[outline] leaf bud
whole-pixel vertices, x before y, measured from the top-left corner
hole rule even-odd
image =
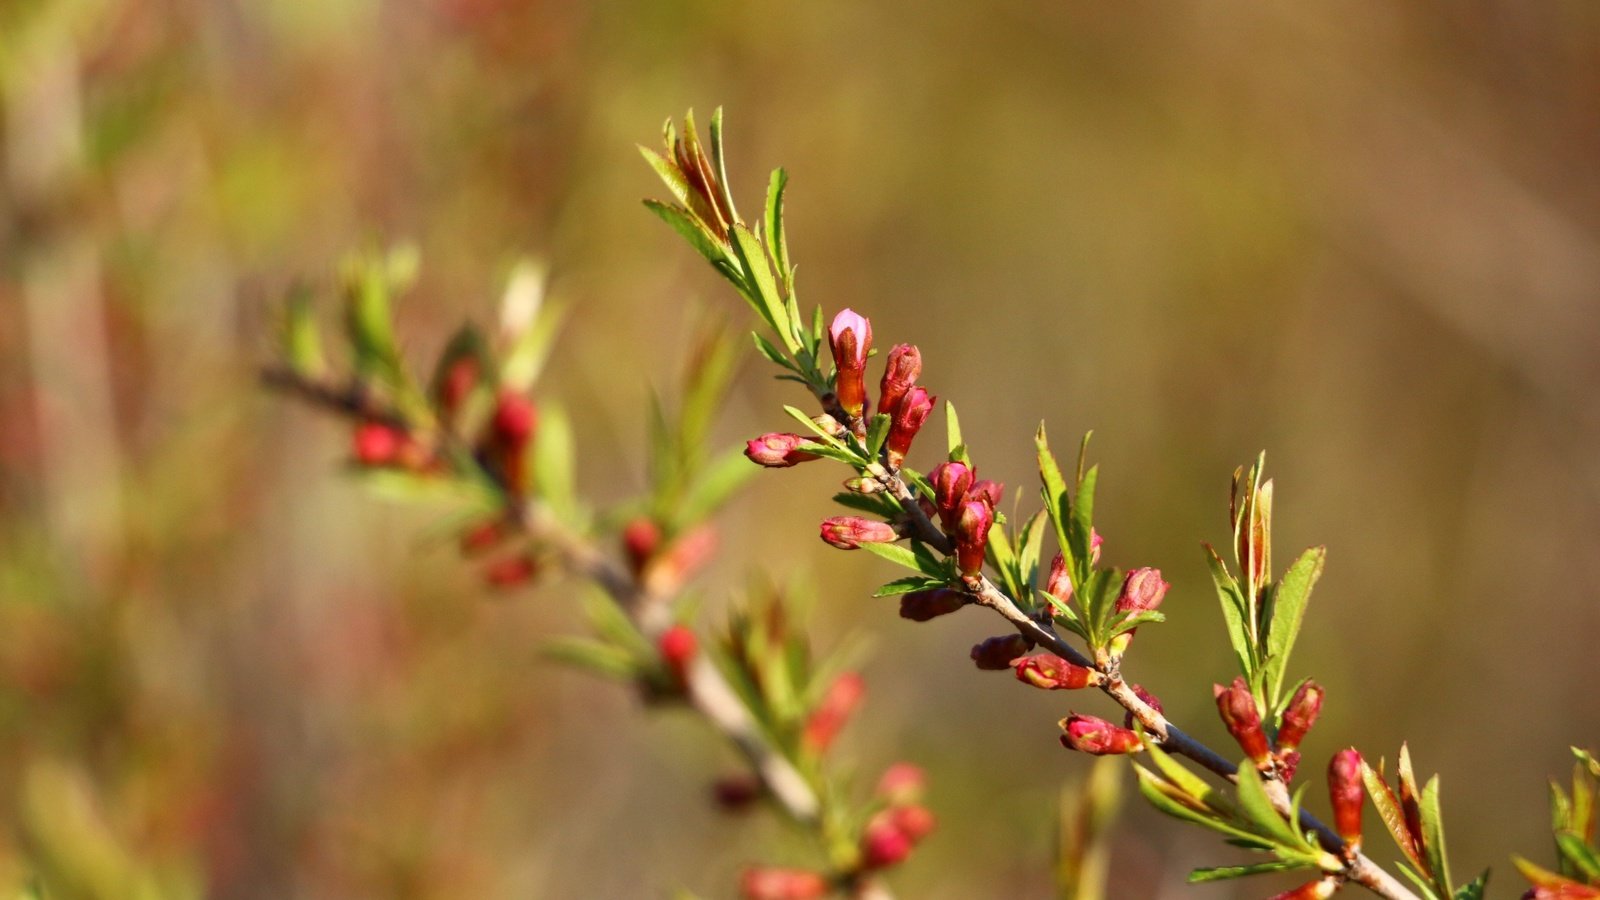
[[[798,449],[807,440],[798,434],[786,433],[768,433],[747,442],[745,456],[759,465],[770,468],[782,468],[791,467],[802,462],[818,459],[818,455]]]
[[[894,413],[885,444],[887,459],[892,468],[898,468],[908,452],[915,437],[932,411],[935,399],[924,388],[915,387],[901,400]]]
[[[859,549],[863,543],[892,543],[900,538],[895,528],[887,523],[859,516],[836,516],[824,520],[820,526],[820,538],[835,548],[850,550]]]
[[[979,670],[1004,670],[1012,667],[1012,661],[1027,654],[1032,647],[1032,643],[1021,634],[1009,634],[989,638],[973,646],[969,656]]]
[[[1045,690],[1080,689],[1098,682],[1098,673],[1053,654],[1039,654],[1015,658],[1011,663],[1018,680]]]
[[[959,569],[963,575],[971,577],[979,575],[983,567],[988,535],[994,521],[992,508],[983,501],[969,500],[962,503],[954,534],[956,555]]]
[[[1324,690],[1314,682],[1309,680],[1302,684],[1291,698],[1281,717],[1277,743],[1279,750],[1292,750],[1296,748],[1317,719],[1321,709],[1324,697]]]
[[[830,346],[837,371],[836,394],[843,409],[853,417],[861,417],[865,407],[865,392],[864,373],[872,338],[870,321],[849,309],[843,309],[833,320],[829,330]]]
[[[1060,739],[1064,747],[1093,755],[1114,755],[1138,752],[1142,747],[1139,737],[1134,731],[1113,724],[1097,717],[1073,713],[1058,723],[1064,732]]]
[[[1250,688],[1242,677],[1236,677],[1230,686],[1214,685],[1214,694],[1221,719],[1230,733],[1249,758],[1259,766],[1270,760],[1270,752],[1262,726],[1260,714]]]
[[[964,592],[948,588],[934,588],[902,594],[900,604],[900,616],[911,621],[922,622],[957,611],[969,602],[969,596]]]
[[[889,353],[880,385],[878,412],[893,416],[902,399],[915,383],[921,372],[922,362],[919,349],[911,344],[898,344]]]
[[[887,488],[882,481],[872,477],[859,476],[850,478],[843,482],[843,487],[851,492],[866,495],[872,495],[885,492]]]
[[[1329,765],[1328,776],[1330,799],[1334,814],[1335,829],[1346,844],[1346,855],[1353,855],[1360,848],[1362,826],[1361,822],[1364,793],[1361,756],[1354,748],[1339,751],[1334,755]]]

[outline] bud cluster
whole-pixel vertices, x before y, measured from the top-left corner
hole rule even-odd
[[[1244,678],[1237,676],[1229,686],[1214,685],[1214,694],[1221,719],[1236,742],[1260,771],[1288,781],[1294,777],[1301,757],[1298,746],[1320,714],[1324,694],[1323,689],[1313,681],[1308,680],[1301,684],[1287,703],[1279,720],[1274,741],[1269,739],[1256,698]]]

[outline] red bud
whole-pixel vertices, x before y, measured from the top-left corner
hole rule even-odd
[[[1294,889],[1273,896],[1268,900],[1326,900],[1334,895],[1339,886],[1338,880],[1332,877],[1325,877],[1318,880],[1304,884]]]
[[[487,583],[498,588],[509,588],[521,585],[529,581],[537,574],[538,568],[534,559],[526,555],[519,555],[491,563],[484,571],[484,576]]]
[[[462,533],[460,539],[460,546],[462,554],[469,557],[478,555],[491,549],[502,541],[507,536],[508,526],[503,520],[495,519],[483,522],[471,527]]]
[[[865,684],[859,674],[846,671],[835,679],[805,723],[802,738],[805,745],[814,752],[821,753],[829,747],[860,703],[865,693]]]
[[[952,461],[939,464],[929,473],[929,482],[934,490],[934,504],[946,532],[953,528],[959,515],[960,508],[975,480],[975,470],[964,463]]]
[[[663,662],[672,674],[678,686],[686,686],[689,667],[697,651],[697,638],[691,629],[681,624],[675,624],[662,633],[657,642],[657,648]]]
[[[1032,643],[1020,634],[1008,634],[987,639],[973,646],[970,657],[980,670],[1004,670],[1012,667],[1012,661],[1027,654],[1032,647]]]
[[[963,501],[954,534],[958,566],[962,574],[969,577],[979,575],[983,567],[988,534],[993,524],[993,510],[986,502],[975,500]]]
[[[449,421],[454,417],[477,383],[479,374],[479,363],[477,358],[471,355],[464,355],[451,362],[438,383],[435,399],[442,419]]]
[[[642,573],[659,548],[661,537],[661,531],[654,521],[645,517],[639,517],[628,522],[621,535],[624,550],[629,562],[630,569],[636,578]]]
[[[926,778],[924,771],[918,766],[905,762],[898,762],[893,764],[883,773],[875,789],[875,794],[893,805],[901,805],[913,802],[920,798],[925,788]]]
[[[1068,572],[1065,558],[1061,553],[1057,553],[1053,558],[1046,585],[1046,590],[1064,604],[1070,602],[1073,594],[1070,577]]]
[[[980,499],[989,504],[992,509],[998,509],[1003,498],[1003,484],[992,480],[985,479],[974,482],[968,494],[970,499]]]
[[[923,388],[915,386],[901,401],[896,409],[885,444],[888,461],[891,467],[898,467],[908,452],[915,437],[930,414],[936,399]]]
[[[911,344],[898,344],[890,351],[880,385],[878,412],[893,415],[902,399],[914,384],[921,372],[922,362],[919,350]]]
[[[1347,854],[1352,854],[1360,848],[1362,826],[1361,822],[1364,797],[1361,757],[1355,749],[1345,749],[1335,754],[1330,763],[1328,774],[1330,798],[1334,813],[1335,829],[1347,845]]]
[[[1018,680],[1042,689],[1052,690],[1063,689],[1079,689],[1089,686],[1097,681],[1097,673],[1090,669],[1073,663],[1052,653],[1016,658],[1011,662]]]
[[[1537,885],[1521,895],[1521,900],[1597,900],[1600,896],[1600,887],[1592,887],[1569,881],[1563,881],[1558,883]]]
[[[1120,612],[1138,612],[1155,610],[1161,603],[1170,585],[1162,579],[1159,569],[1146,567],[1133,570],[1127,574],[1116,602],[1116,609]]]
[[[899,536],[892,525],[883,522],[856,516],[839,516],[826,519],[820,525],[820,535],[822,540],[837,548],[849,550],[859,549],[863,543],[891,543],[898,540]]]
[[[1113,755],[1137,752],[1142,747],[1138,735],[1132,730],[1120,727],[1100,718],[1073,713],[1059,723],[1064,733],[1060,739],[1063,746],[1093,755]]]
[[[830,893],[832,888],[828,880],[822,874],[806,870],[762,867],[747,869],[742,875],[740,881],[740,891],[745,900],[814,900]]]
[[[845,309],[836,315],[830,327],[830,344],[837,371],[836,394],[840,404],[851,416],[860,417],[865,407],[865,393],[864,372],[872,338],[870,321],[849,309]]]
[[[917,804],[887,808],[875,814],[864,829],[861,841],[862,869],[878,869],[902,863],[918,842],[933,830],[936,824],[932,813]]]
[[[409,441],[409,436],[399,428],[384,423],[364,422],[355,429],[352,439],[352,454],[360,465],[374,467],[394,465],[400,460],[403,449]]]
[[[1324,690],[1314,682],[1306,681],[1296,692],[1283,712],[1278,733],[1278,746],[1280,750],[1291,750],[1296,748],[1317,719],[1321,709],[1324,697]]]
[[[1265,763],[1270,757],[1270,753],[1255,700],[1245,680],[1237,676],[1229,687],[1214,685],[1214,693],[1221,718],[1230,733],[1251,760],[1259,765]]]
[[[661,591],[668,592],[675,590],[714,555],[718,540],[715,527],[704,523],[681,534],[656,556],[650,575],[652,586]]]
[[[889,811],[896,826],[916,843],[934,831],[938,822],[933,813],[919,804],[911,803],[892,807]]]
[[[900,603],[900,616],[913,621],[922,622],[957,611],[969,602],[969,596],[963,592],[946,588],[935,588],[902,595]]]
[[[821,458],[814,454],[797,449],[807,440],[798,434],[786,433],[768,433],[747,442],[746,456],[754,462],[767,468],[782,468],[791,467],[799,463]]]

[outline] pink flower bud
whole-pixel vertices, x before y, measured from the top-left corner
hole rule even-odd
[[[740,893],[745,900],[814,900],[825,896],[833,890],[828,879],[819,873],[808,870],[762,867],[747,869],[742,875],[740,881]]]
[[[1063,689],[1079,689],[1089,686],[1097,681],[1097,673],[1088,668],[1074,664],[1063,658],[1049,653],[1016,658],[1011,662],[1018,680],[1042,689],[1052,690]]]
[[[828,688],[804,725],[802,739],[807,748],[816,753],[824,752],[832,743],[860,703],[865,693],[865,683],[858,673],[846,672],[837,677]]]
[[[630,521],[623,529],[621,537],[624,550],[628,560],[630,569],[636,578],[641,574],[659,549],[662,535],[657,523],[646,517],[639,517]]]
[[[1073,713],[1059,723],[1064,733],[1060,739],[1063,746],[1093,755],[1112,755],[1134,753],[1142,748],[1138,735],[1132,730],[1120,727],[1100,718]]]
[[[705,524],[691,529],[680,535],[658,554],[650,567],[650,580],[652,588],[662,592],[673,592],[714,556],[718,541],[717,532],[714,526]]]
[[[745,811],[761,796],[762,786],[759,779],[749,773],[739,773],[719,777],[712,785],[713,798],[718,807],[727,812],[736,813]]]
[[[924,388],[914,387],[900,402],[895,412],[885,444],[889,464],[893,467],[898,467],[910,449],[913,440],[932,411],[935,399]]]
[[[824,520],[820,526],[820,535],[822,540],[835,547],[848,550],[858,549],[864,543],[891,543],[898,540],[899,536],[893,527],[887,523],[858,516],[836,516]]]
[[[918,766],[905,762],[898,762],[893,764],[883,773],[875,789],[875,794],[892,805],[902,805],[911,803],[919,799],[924,791],[926,783],[925,772]]]
[[[909,835],[899,829],[892,821],[874,816],[864,831],[861,840],[861,868],[868,870],[884,868],[901,863],[908,857],[915,843]]]
[[[900,616],[913,621],[922,622],[957,611],[969,602],[969,596],[963,592],[946,588],[935,588],[902,595],[900,603]]]
[[[493,519],[478,524],[461,533],[460,546],[463,555],[469,557],[480,555],[498,545],[507,535],[507,523],[499,519]]]
[[[1159,569],[1146,567],[1133,570],[1127,574],[1116,602],[1116,609],[1120,612],[1138,612],[1155,610],[1161,603],[1170,585],[1162,579]]]
[[[366,421],[356,428],[352,437],[352,454],[359,465],[370,467],[378,467],[396,464],[402,455],[402,450],[409,441],[409,435],[392,425]]]
[[[1297,747],[1316,720],[1320,712],[1324,697],[1324,690],[1313,681],[1307,681],[1296,691],[1282,715],[1278,735],[1277,743],[1280,750],[1291,750]]]
[[[533,579],[538,572],[538,568],[534,559],[526,555],[518,555],[491,563],[484,571],[484,578],[489,585],[499,588],[509,588],[521,585]]]
[[[662,633],[657,642],[658,653],[679,687],[686,686],[688,669],[697,651],[697,639],[692,630],[681,624],[675,624]]]
[[[1556,883],[1541,884],[1531,888],[1521,896],[1521,900],[1597,900],[1600,896],[1600,887],[1592,887],[1564,880]]]
[[[837,370],[837,380],[835,391],[841,406],[852,416],[862,416],[865,406],[865,393],[864,372],[872,338],[870,321],[849,309],[845,309],[836,315],[830,327],[830,345]]]
[[[980,670],[1004,670],[1012,667],[1012,661],[1027,654],[1032,647],[1032,643],[1020,634],[1008,634],[987,639],[973,646],[970,657]]]
[[[800,445],[807,441],[801,435],[789,433],[768,433],[747,442],[746,457],[756,463],[767,468],[782,468],[791,467],[799,463],[820,458],[816,455],[799,449]]]
[[[1061,553],[1057,553],[1053,558],[1046,585],[1046,590],[1064,604],[1070,602],[1073,595],[1071,582],[1065,558]]]
[[[1335,829],[1347,846],[1346,854],[1352,854],[1361,847],[1362,809],[1365,795],[1363,784],[1361,758],[1355,749],[1345,749],[1335,754],[1330,763],[1328,777],[1331,804],[1334,812]]]
[[[1242,677],[1236,677],[1229,687],[1214,684],[1214,694],[1222,721],[1241,748],[1251,760],[1259,765],[1264,763],[1271,757],[1265,734],[1262,729],[1260,714],[1248,685]]]
[[[878,412],[893,416],[902,399],[914,384],[921,373],[922,361],[918,348],[909,344],[898,344],[890,351],[880,385]]]
[[[1164,713],[1163,707],[1159,699],[1140,685],[1134,684],[1130,686],[1133,693],[1148,706],[1158,713]],[[1124,727],[1133,729],[1135,718],[1131,711],[1124,714]]]
[[[968,493],[969,499],[980,499],[989,504],[992,509],[998,509],[1003,498],[1003,484],[992,480],[984,479],[975,482]]]
[[[993,523],[993,509],[983,501],[970,500],[963,502],[954,533],[955,545],[958,567],[963,575],[971,577],[979,575],[983,567],[988,535]]]
[[[1103,538],[1093,529],[1091,529],[1091,538],[1090,547],[1091,565],[1098,565],[1101,555],[1101,551],[1103,543]]]
[[[1270,900],[1326,900],[1334,895],[1339,886],[1338,880],[1332,877],[1324,878],[1304,884],[1294,889],[1273,896]]]
[[[959,514],[960,506],[975,481],[975,470],[965,463],[952,461],[938,464],[929,474],[929,482],[934,491],[934,504],[946,532],[952,529]]]
[[[938,822],[933,813],[925,807],[915,803],[892,806],[889,811],[895,825],[915,842],[919,842],[934,831]]]

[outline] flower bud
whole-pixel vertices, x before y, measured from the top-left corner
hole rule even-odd
[[[1230,733],[1251,760],[1259,765],[1269,761],[1270,753],[1255,700],[1245,680],[1237,676],[1229,687],[1214,684],[1214,693],[1221,718]]]
[[[1101,557],[1101,551],[1103,543],[1103,538],[1091,527],[1091,536],[1090,549],[1091,565],[1098,565]]]
[[[1073,713],[1058,723],[1064,733],[1060,739],[1063,746],[1093,755],[1112,755],[1133,753],[1143,748],[1138,736],[1133,730],[1120,727],[1100,718]]]
[[[918,348],[909,344],[898,344],[890,351],[880,385],[878,412],[892,416],[903,398],[915,383],[921,372],[922,362]]]
[[[500,394],[492,420],[490,446],[493,458],[497,463],[507,489],[514,495],[524,494],[529,489],[526,459],[526,450],[533,437],[537,423],[537,409],[531,399],[513,391],[505,391]]]
[[[888,811],[897,828],[911,838],[913,842],[918,842],[935,830],[938,821],[933,813],[925,807],[915,803],[908,803],[891,807]]]
[[[935,399],[923,388],[915,386],[901,401],[896,409],[885,444],[888,463],[893,468],[897,468],[908,453],[913,440],[932,411]]]
[[[1021,634],[1008,634],[987,639],[973,646],[970,657],[980,670],[1004,670],[1012,667],[1012,661],[1027,654],[1032,647],[1032,643]]]
[[[1139,612],[1155,610],[1161,603],[1170,585],[1162,579],[1159,569],[1146,567],[1130,571],[1125,577],[1124,582],[1116,602],[1116,609],[1120,612]]]
[[[983,567],[988,535],[993,523],[993,512],[991,507],[983,501],[969,500],[962,503],[954,534],[956,555],[959,569],[963,575],[971,577],[979,575]]]
[[[1045,690],[1070,689],[1081,689],[1097,682],[1098,678],[1094,671],[1052,654],[1041,654],[1013,659],[1012,664],[1018,680]]]
[[[1063,604],[1069,603],[1073,595],[1071,582],[1065,558],[1061,553],[1057,553],[1052,561],[1045,589]]]
[[[898,864],[908,857],[914,846],[912,838],[900,829],[889,819],[876,815],[864,829],[861,840],[861,868],[868,870],[884,868]]]
[[[675,624],[662,633],[657,641],[657,649],[663,662],[679,688],[687,686],[687,676],[689,667],[697,651],[697,638],[691,629],[681,624]]]
[[[975,470],[967,464],[956,461],[939,463],[929,474],[928,479],[934,491],[934,504],[945,530],[951,531],[959,514],[960,508],[975,480]]]
[[[836,315],[830,327],[830,344],[837,371],[836,394],[843,409],[853,417],[861,417],[865,407],[865,393],[864,372],[872,337],[870,320],[846,308]]]
[[[1306,883],[1294,889],[1273,896],[1268,900],[1326,900],[1334,895],[1339,886],[1339,880],[1330,876]]]
[[[714,555],[718,540],[716,528],[709,524],[703,524],[682,533],[663,550],[659,551],[650,567],[649,581],[651,589],[663,593],[674,592]]]
[[[491,563],[484,571],[484,578],[489,585],[499,588],[509,588],[521,585],[531,580],[539,571],[534,559],[527,555],[518,555]]]
[[[1361,842],[1361,823],[1364,794],[1361,757],[1355,749],[1345,749],[1335,754],[1330,763],[1328,774],[1330,798],[1334,814],[1335,829],[1346,844],[1346,854],[1350,855],[1359,850]]]
[[[636,578],[641,574],[659,549],[662,535],[659,528],[654,521],[646,517],[639,517],[630,521],[623,529],[621,537],[624,551],[628,560],[630,569]]]
[[[1536,885],[1521,895],[1521,900],[1600,900],[1600,887],[1593,887],[1565,880],[1553,883]]]
[[[1140,685],[1134,684],[1129,686],[1136,696],[1157,713],[1164,713],[1163,707],[1159,699]],[[1124,717],[1124,727],[1133,729],[1135,718],[1130,710]]]
[[[453,420],[468,396],[477,384],[479,376],[479,362],[476,357],[469,354],[460,356],[451,361],[438,381],[435,392],[435,400],[441,419],[447,422]]]
[[[925,788],[926,778],[924,771],[918,766],[905,762],[897,762],[885,770],[875,788],[875,794],[892,805],[902,805],[912,803],[921,797]]]
[[[894,528],[887,523],[858,516],[836,516],[824,520],[820,526],[820,535],[822,540],[837,548],[849,550],[859,549],[862,543],[892,543],[900,538]]]
[[[352,438],[352,456],[361,466],[376,467],[393,465],[398,462],[410,437],[403,431],[392,425],[374,422],[364,422],[355,429]]]
[[[1003,497],[1003,484],[992,480],[985,479],[974,482],[968,494],[970,499],[980,499],[989,504],[992,509],[998,509]]]
[[[865,693],[865,685],[860,675],[853,672],[845,672],[838,676],[828,688],[804,725],[802,739],[806,747],[816,753],[824,752],[831,744],[860,703]]]
[[[935,588],[905,594],[901,596],[900,607],[900,616],[912,621],[923,622],[957,611],[969,602],[969,596],[963,592],[947,588]]]
[[[770,468],[782,468],[791,467],[799,463],[821,458],[815,454],[803,451],[798,447],[807,440],[798,434],[786,433],[768,433],[747,442],[746,457],[759,465]]]
[[[500,519],[492,519],[472,526],[460,535],[460,548],[463,555],[469,557],[476,556],[488,551],[501,542],[507,535],[507,523]]]
[[[1295,749],[1315,722],[1320,712],[1324,696],[1324,690],[1313,681],[1307,681],[1295,692],[1281,717],[1277,745],[1281,751]]]
[[[850,478],[843,482],[843,486],[851,492],[866,495],[872,495],[885,492],[887,488],[883,482],[875,478],[858,476]]]
[[[820,873],[807,870],[765,867],[746,869],[740,880],[740,891],[744,900],[814,900],[825,896],[833,890],[828,880]]]

